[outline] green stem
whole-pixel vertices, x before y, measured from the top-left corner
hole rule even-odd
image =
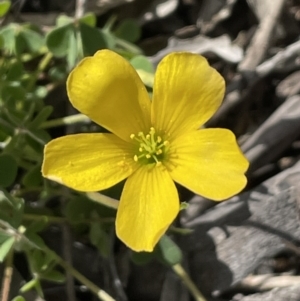
[[[50,128],[67,125],[78,123],[88,123],[92,121],[85,115],[83,114],[76,114],[74,115],[65,117],[46,121],[39,127],[45,129]]]
[[[51,251],[53,254],[59,265],[60,265],[67,271],[76,279],[81,283],[84,285],[100,299],[100,300],[105,301],[115,301],[115,299],[114,299],[103,290],[96,285],[85,277],[85,276],[80,273],[66,262],[59,256],[55,253]]]
[[[64,223],[66,222],[66,218],[53,216],[46,215],[30,214],[24,214],[23,217],[26,220],[35,221],[39,221],[44,218],[50,223]]]
[[[89,199],[95,202],[110,208],[117,209],[118,209],[119,203],[120,202],[114,199],[104,195],[100,193],[94,192],[87,192],[86,195]]]
[[[190,292],[194,297],[196,301],[206,301],[206,300],[202,294],[198,289],[192,280],[180,264],[176,264],[172,267],[174,271],[174,272],[179,276]]]
[[[48,223],[56,223],[61,224],[59,223],[64,223],[68,222],[67,218],[63,217],[47,215],[31,214],[24,214],[23,216],[24,220],[31,221],[38,221],[44,218],[46,219]],[[81,220],[75,223],[81,223],[90,224],[94,222],[103,223],[112,223],[114,222],[114,218],[112,218],[106,217],[108,218],[103,218],[93,219],[95,218]]]
[[[36,71],[35,72],[31,78],[31,79],[29,82],[27,87],[28,91],[31,91],[35,84],[38,77],[40,73],[44,71],[50,62],[53,57],[52,53],[48,52],[47,52],[42,59],[37,67]]]

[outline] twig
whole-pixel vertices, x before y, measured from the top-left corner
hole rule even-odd
[[[261,64],[256,68],[256,72],[259,77],[264,77],[274,71],[278,71],[282,69],[286,70],[287,66],[287,64],[298,57],[300,52],[300,41],[297,41],[279,52],[271,58],[267,60]],[[293,67],[295,67],[295,63],[294,62]]]
[[[258,65],[263,59],[267,51],[271,41],[273,32],[283,7],[286,1],[284,0],[274,0],[271,7],[269,12],[265,16],[261,23],[260,23],[258,28],[247,50],[244,60],[240,63],[238,67],[239,71],[244,72],[253,72]]]
[[[75,17],[77,20],[84,16],[86,4],[86,0],[76,0],[76,4]]]
[[[11,250],[9,252],[5,262],[5,267],[3,279],[2,283],[1,294],[1,301],[8,301],[9,299],[10,286],[13,274],[13,258],[14,250],[12,247]]]
[[[245,278],[236,286],[236,288],[241,289],[245,289],[259,291],[263,291],[270,290],[274,288],[285,287],[296,285],[300,285],[300,276],[293,276],[289,275],[275,276],[271,274],[267,274],[265,275],[252,275]]]
[[[267,51],[271,41],[273,31],[280,16],[285,0],[275,0],[270,11],[264,18],[260,24],[254,35],[243,60],[238,67],[238,71],[241,73],[236,76],[232,84],[236,86],[236,89],[231,92],[227,93],[223,103],[219,110],[207,124],[209,126],[215,126],[220,119],[226,115],[239,104],[245,102],[259,78],[256,73],[255,75],[256,68],[263,59]],[[250,86],[248,88],[247,92],[243,94],[243,89],[245,86],[244,78],[240,75],[243,74],[249,81]]]

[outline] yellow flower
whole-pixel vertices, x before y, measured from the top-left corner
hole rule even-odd
[[[177,215],[180,207],[178,194],[174,181],[203,196],[217,201],[229,198],[243,189],[246,183],[244,173],[248,167],[248,163],[238,147],[234,134],[226,129],[199,129],[216,111],[220,105],[224,94],[224,80],[218,72],[209,66],[205,58],[199,55],[188,53],[173,53],[165,57],[158,66],[155,77],[152,101],[150,100],[146,89],[133,67],[122,57],[110,50],[101,50],[92,57],[88,57],[82,60],[69,76],[67,83],[68,95],[73,106],[112,133],[80,134],[70,135],[53,140],[46,145],[42,170],[43,176],[80,191],[99,191],[110,187],[127,178],[121,197],[116,219],[116,231],[119,238],[134,251],[151,251]]]

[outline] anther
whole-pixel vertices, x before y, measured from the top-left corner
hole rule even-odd
[[[138,156],[136,155],[134,155],[134,161],[137,162],[138,162]]]
[[[131,134],[130,137],[132,139],[136,138],[135,137],[135,134]]]

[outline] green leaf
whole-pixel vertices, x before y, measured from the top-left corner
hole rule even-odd
[[[61,15],[57,17],[56,22],[56,26],[59,27],[60,27],[74,23],[74,18],[64,15]]]
[[[13,157],[11,155],[7,154],[4,154],[0,155],[0,186],[5,187],[7,187],[13,184],[17,175],[18,167],[17,163]]]
[[[14,82],[9,82],[3,87],[2,92],[3,97],[4,95],[4,99],[5,101],[16,100],[24,100],[26,96],[26,92],[19,81],[12,81]]]
[[[3,262],[7,255],[10,251],[15,242],[15,238],[13,237],[11,237],[6,240],[6,241],[1,244],[0,249],[0,262]]]
[[[2,36],[0,34],[0,50],[4,45],[4,40]]]
[[[30,123],[28,126],[29,129],[34,129],[39,127],[42,123],[46,121],[53,111],[53,107],[51,106],[46,106],[42,108],[42,109]]]
[[[89,218],[90,216],[91,211],[93,210],[94,206],[93,202],[90,201],[83,197],[78,197],[74,198],[69,201],[66,206],[66,210],[65,214],[68,220],[72,223],[79,223]]]
[[[148,58],[142,55],[138,55],[136,56],[130,60],[131,65],[136,69],[138,70],[142,70],[149,73],[154,73],[154,69],[153,65],[149,60]]]
[[[10,24],[6,26],[5,26],[0,32],[4,42],[4,49],[8,51],[10,54],[14,53],[15,49],[15,24]]]
[[[22,199],[17,198],[13,196],[4,189],[3,188],[1,192],[0,190],[0,218],[2,221],[7,223],[7,227],[12,229],[17,229],[20,225],[23,218],[24,206],[24,200]]]
[[[17,296],[10,301],[26,301],[24,297],[20,296]]]
[[[80,23],[79,27],[81,36],[82,44],[85,56],[89,55],[93,55],[97,50],[102,49],[107,47],[106,43],[105,38],[102,32],[96,28],[89,26],[84,23]]]
[[[35,245],[39,248],[41,249],[45,248],[46,245],[45,244],[43,240],[40,236],[33,232],[26,232],[25,235],[29,241]]]
[[[55,81],[61,81],[65,80],[67,73],[65,66],[53,66],[53,67],[49,69],[48,75],[50,76],[50,80]]]
[[[119,37],[120,38],[133,43],[137,41],[140,38],[141,34],[141,29],[137,21],[133,19],[126,19],[119,25],[115,31],[115,35]]]
[[[7,239],[11,237],[12,236],[8,234],[8,233],[0,231],[0,245],[2,245]]]
[[[65,214],[67,218],[71,223],[75,223],[86,222],[86,220],[90,220],[92,216],[93,213],[97,213],[97,216],[102,217],[111,217],[115,215],[115,211],[107,207],[98,204],[98,203],[94,202],[83,196],[79,196],[72,199],[68,202],[66,206],[66,210]]]
[[[8,205],[10,209],[14,210],[15,209],[20,210],[18,209],[23,209],[23,205],[22,204],[24,201],[21,199],[17,198],[13,196],[8,192],[4,189],[1,189],[0,192],[0,205],[3,206],[3,204],[7,204]],[[5,218],[2,219],[4,220],[11,220],[11,219],[13,212],[9,212],[8,216]],[[1,207],[0,214],[3,214],[5,210]]]
[[[11,63],[10,63],[8,71],[6,74],[6,80],[11,81],[15,81],[20,80],[20,79],[24,72],[24,68],[22,63],[20,61],[16,61]]]
[[[31,232],[35,233],[40,232],[45,229],[45,228],[48,224],[48,218],[45,216],[40,216],[40,219],[31,223],[26,229],[27,232]]]
[[[96,15],[94,13],[88,12],[90,13],[86,13],[83,17],[79,19],[80,22],[85,24],[91,27],[95,27],[96,25]]]
[[[151,88],[153,87],[154,81],[154,74],[152,73],[150,73],[140,69],[139,69],[137,70],[136,70],[139,76],[145,85]]]
[[[113,49],[115,48],[117,43],[116,38],[113,34],[106,30],[100,30],[102,34],[108,49]]]
[[[31,272],[39,275],[47,272],[52,265],[53,261],[53,257],[52,252],[46,253],[45,252],[38,249],[34,249],[29,253],[28,254],[28,258],[30,266]]]
[[[11,5],[10,1],[1,1],[0,4],[0,18],[4,16],[9,10]]]
[[[21,31],[20,30],[20,35],[23,39],[25,44],[26,44],[26,49],[27,49],[31,52],[38,52],[44,45],[44,37],[40,34],[28,28],[23,27]]]
[[[20,288],[20,292],[23,293],[27,292],[28,291],[34,289],[32,288],[36,288],[37,283],[39,280],[35,278],[31,280],[25,284]]]
[[[65,275],[58,271],[52,270],[49,271],[41,275],[41,278],[45,280],[50,281],[61,283],[64,283],[65,281]]]
[[[27,45],[26,42],[26,41],[21,33],[21,26],[18,27],[20,28],[16,28],[15,33],[15,44],[14,53],[17,55],[15,56],[20,56],[25,50]]]
[[[95,245],[103,257],[107,258],[109,254],[110,246],[110,241],[109,236],[103,229],[101,224],[99,223],[92,223],[90,228],[89,237],[92,244]]]
[[[165,263],[170,266],[172,266],[181,262],[182,260],[182,252],[181,250],[168,236],[164,235],[160,240],[158,244],[159,248],[157,253],[160,259]]]
[[[29,170],[24,176],[22,180],[22,184],[26,187],[37,187],[42,183],[41,168],[40,163]]]
[[[68,69],[71,70],[76,64],[79,57],[79,53],[78,48],[77,41],[75,33],[75,31],[74,31],[69,35],[68,40],[69,38],[69,47],[68,51],[67,56]]]
[[[155,256],[153,252],[132,252],[131,255],[131,259],[135,264],[139,265],[143,265],[147,264],[152,260],[153,260]]]
[[[69,48],[70,44],[70,36],[74,35],[74,28],[73,24],[68,24],[57,28],[55,28],[50,32],[47,34],[46,39],[46,44],[49,50],[57,57],[63,57],[67,55],[70,50]]]

